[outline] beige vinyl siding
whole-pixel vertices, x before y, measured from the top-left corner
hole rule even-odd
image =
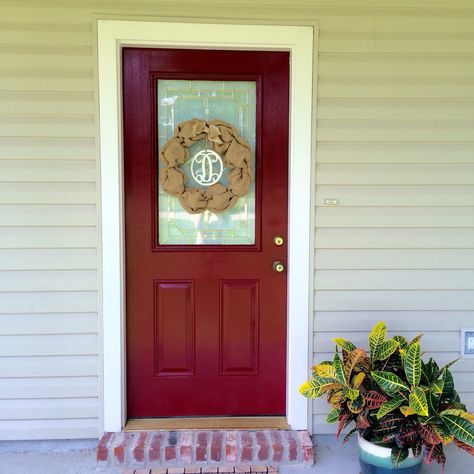
[[[286,23],[319,22],[316,198],[315,225],[314,362],[328,357],[333,348],[330,339],[339,335],[366,345],[366,333],[375,322],[385,318],[390,329],[410,337],[424,331],[424,348],[443,363],[459,356],[459,328],[474,325],[474,5],[472,0],[267,0],[148,1],[112,0],[1,0],[0,5],[0,439],[28,439],[97,437],[100,432],[100,351],[98,311],[99,224],[96,70],[94,22],[96,18],[193,20]],[[474,360],[463,359],[453,367],[462,398],[474,409]],[[335,427],[324,425],[325,403],[314,401],[313,429],[317,432],[333,432]],[[324,206],[327,198],[339,199],[340,206]]]

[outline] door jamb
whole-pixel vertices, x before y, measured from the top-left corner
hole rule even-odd
[[[182,23],[139,21],[98,20],[98,40],[100,127],[101,242],[100,291],[101,295],[102,389],[103,431],[121,431],[126,422],[125,357],[125,292],[122,149],[121,94],[121,48],[125,46],[290,51],[290,110],[288,252],[287,403],[287,420],[292,429],[310,429],[310,404],[298,392],[299,385],[307,378],[310,361],[310,332],[312,315],[313,227],[313,192],[312,187],[313,165],[313,76],[313,41],[316,27],[300,26]]]

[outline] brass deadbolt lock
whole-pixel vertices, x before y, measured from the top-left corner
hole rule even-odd
[[[282,246],[284,243],[284,238],[281,236],[275,236],[273,240],[274,244],[277,246]]]

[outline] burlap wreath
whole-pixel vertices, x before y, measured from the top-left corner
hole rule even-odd
[[[232,208],[240,197],[245,195],[248,191],[252,180],[251,162],[252,154],[250,145],[238,135],[237,130],[230,124],[219,120],[205,121],[197,119],[192,119],[178,124],[173,137],[165,143],[160,152],[159,158],[165,165],[160,171],[160,181],[165,192],[178,198],[183,208],[188,212],[194,214],[201,213],[208,209],[213,212],[218,213],[224,212]],[[187,177],[180,168],[189,157],[189,147],[200,139],[206,139],[211,145],[212,149],[222,157],[225,166],[231,169],[228,175],[228,183],[227,188],[219,182],[214,184],[205,190],[185,186]]]

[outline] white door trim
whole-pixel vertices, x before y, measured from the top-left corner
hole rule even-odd
[[[290,52],[290,139],[289,160],[288,313],[287,376],[287,418],[292,429],[308,429],[309,404],[298,392],[298,387],[308,376],[312,288],[312,221],[312,141],[313,45],[314,27],[290,26],[181,23],[134,21],[98,20],[99,102],[100,107],[101,243],[102,263],[101,267],[103,386],[103,431],[121,431],[126,421],[125,356],[125,317],[123,199],[121,96],[121,48],[125,46],[263,50],[281,50]]]

